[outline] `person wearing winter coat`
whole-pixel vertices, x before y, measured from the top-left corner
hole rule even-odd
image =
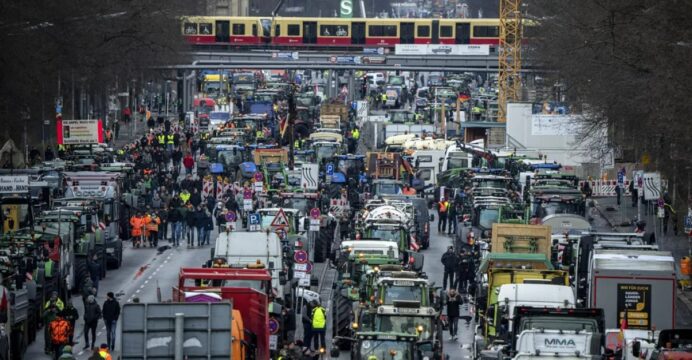
[[[196,220],[195,211],[190,204],[187,209],[185,218],[188,231],[187,232],[187,243],[188,247],[194,246],[194,236],[197,231],[196,226]]]
[[[450,287],[454,286],[454,277],[459,261],[457,256],[454,252],[453,246],[449,246],[447,251],[442,256],[441,261],[444,267],[443,282],[443,289],[447,289],[447,283],[448,279]]]
[[[460,307],[462,303],[461,297],[455,289],[449,289],[447,296],[447,315],[449,324],[450,340],[457,340],[458,321],[460,314]]]
[[[195,208],[199,207],[202,202],[201,194],[199,192],[195,187],[192,191],[192,193],[190,198],[190,202]]]
[[[197,230],[197,246],[203,245],[203,241],[205,225],[206,221],[205,218],[206,216],[201,206],[198,206],[194,213],[194,225]]]
[[[183,166],[185,167],[186,173],[187,175],[192,174],[192,171],[194,167],[194,163],[195,163],[191,153],[188,152],[183,159]]]
[[[104,302],[103,307],[102,315],[106,326],[107,336],[107,343],[109,349],[114,349],[115,345],[116,335],[117,323],[121,310],[120,305],[116,299],[113,292],[109,292],[107,295],[107,300]]]
[[[88,349],[97,346],[95,345],[96,337],[96,329],[98,324],[98,320],[102,317],[101,308],[96,302],[94,295],[89,295],[86,302],[84,312],[84,319],[85,323],[84,332],[85,344],[84,349]],[[91,343],[89,340],[89,333],[91,333]]]

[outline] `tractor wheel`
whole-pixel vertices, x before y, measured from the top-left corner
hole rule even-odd
[[[336,293],[333,298],[332,308],[333,330],[333,337],[340,336],[347,338],[352,337],[351,330],[351,324],[352,302],[347,298],[338,293]],[[346,350],[350,349],[350,343],[345,341],[335,341],[335,346],[342,350]]]
[[[334,229],[332,224],[328,225],[320,228],[320,229],[315,245],[314,261],[317,263],[322,263],[328,258],[330,245],[334,235]]]

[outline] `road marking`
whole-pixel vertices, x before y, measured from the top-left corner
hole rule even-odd
[[[135,293],[139,293],[140,291],[140,289],[139,289],[135,291]]]
[[[83,352],[85,351],[81,351],[76,355],[80,356],[85,353]]]
[[[148,280],[146,280],[145,279],[144,284],[146,284],[150,281]]]
[[[97,332],[97,336],[101,336],[102,332]]]

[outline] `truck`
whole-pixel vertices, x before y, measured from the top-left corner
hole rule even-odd
[[[276,320],[280,314],[280,306],[277,307],[279,314],[270,314],[269,310],[271,306],[268,294],[272,291],[267,288],[272,279],[267,269],[263,269],[254,263],[238,265],[231,265],[221,262],[215,262],[208,268],[180,268],[178,286],[173,288],[173,302],[212,302],[222,300],[231,300],[233,304],[233,310],[239,311],[233,313],[232,319],[234,328],[239,327],[238,336],[234,336],[229,340],[234,351],[233,359],[269,359],[271,350],[270,345],[269,323],[272,316]],[[228,345],[228,335],[225,336]]]
[[[267,268],[271,275],[271,287],[276,290],[278,299],[284,299],[290,296],[290,290],[286,286],[286,272],[284,268],[282,244],[277,234],[273,232],[250,232],[228,231],[220,233],[216,240],[216,244],[211,257],[212,260],[221,259],[230,266],[244,266],[248,264],[253,264],[259,261]]]
[[[628,250],[621,249],[615,250],[596,249],[591,253],[589,277],[589,292],[588,307],[604,308],[607,328],[617,328],[624,324],[630,329],[650,330],[654,327],[661,329],[675,328],[676,290],[677,292],[675,262],[671,253],[666,251]]]
[[[543,360],[550,359],[573,359],[596,360],[602,359],[600,345],[597,339],[599,335],[579,330],[569,331],[538,329],[531,329],[529,330],[524,330],[518,337],[515,351],[514,360],[523,359]]]

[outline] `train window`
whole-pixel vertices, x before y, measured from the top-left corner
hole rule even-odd
[[[287,35],[290,36],[300,36],[300,25],[294,24],[287,26]]]
[[[418,26],[417,29],[417,37],[429,37],[430,35],[430,26],[426,26]]]
[[[197,24],[195,23],[184,23],[184,31],[185,35],[196,35],[197,33]]]
[[[281,30],[280,25],[276,24],[278,25],[275,25],[275,32],[274,36],[280,36],[281,34]]]
[[[452,37],[453,35],[452,26],[440,26],[440,37]]]
[[[474,37],[499,37],[499,27],[497,26],[475,26],[473,32]]]
[[[397,27],[394,25],[370,25],[368,31],[369,29],[369,36],[377,36],[392,37],[396,37],[397,35]]]
[[[348,30],[347,26],[343,25],[320,25],[320,32],[321,36],[348,36]]]
[[[260,21],[262,28],[262,34],[261,36],[269,37],[270,36],[271,28],[271,20],[269,19],[261,19]]]
[[[212,33],[212,24],[210,23],[200,23],[199,26],[199,33],[203,35],[211,35]]]
[[[232,27],[232,34],[235,35],[245,35],[245,24],[233,24]]]

